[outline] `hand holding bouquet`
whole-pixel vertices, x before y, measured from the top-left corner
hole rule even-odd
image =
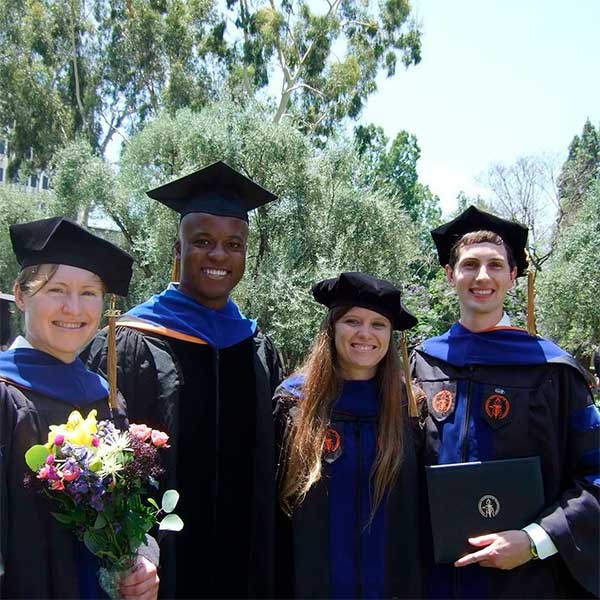
[[[157,480],[162,473],[158,454],[160,449],[169,447],[167,434],[142,425],[131,424],[129,431],[120,431],[109,421],[96,422],[96,411],[92,410],[85,420],[77,410],[71,413],[66,424],[51,426],[47,444],[34,446],[27,451],[24,459],[37,477],[29,479],[58,504],[58,510],[51,513],[58,521],[72,530],[101,563],[100,581],[106,580],[108,572],[117,573],[127,570],[134,564],[137,550],[146,540],[146,534],[158,520],[162,512],[167,514],[158,525],[160,529],[178,531],[184,526],[182,520],[172,513],[180,495],[174,490],[165,491],[160,508],[153,498],[141,499],[153,487],[158,487]],[[118,580],[113,582],[113,589],[107,591],[113,598],[118,596]]]

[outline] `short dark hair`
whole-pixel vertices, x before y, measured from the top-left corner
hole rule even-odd
[[[454,268],[459,259],[460,250],[464,247],[481,243],[489,243],[504,247],[506,252],[509,266],[511,271],[517,266],[513,252],[509,245],[505,243],[501,236],[496,233],[486,230],[481,230],[477,231],[472,231],[465,234],[458,239],[451,248],[449,258],[449,267]]]

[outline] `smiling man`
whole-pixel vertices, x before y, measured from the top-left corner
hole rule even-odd
[[[468,540],[472,550],[452,565],[436,565],[427,579],[430,598],[569,598],[599,596],[600,453],[599,447],[600,415],[592,400],[583,370],[571,356],[549,341],[513,327],[503,309],[506,294],[528,267],[525,252],[528,229],[471,207],[454,220],[432,231],[440,262],[445,269],[448,282],[457,291],[461,318],[443,335],[428,340],[413,354],[413,375],[427,398],[425,461],[429,465],[535,457],[540,457],[545,506],[533,521],[520,529],[497,531]]]
[[[118,322],[118,385],[127,400],[129,420],[169,432],[172,449],[168,453],[164,488],[175,488],[182,494],[177,510],[185,522],[184,529],[162,545],[161,597],[200,598],[267,597],[271,592],[275,485],[271,398],[282,376],[278,355],[270,339],[258,330],[256,322],[245,317],[229,296],[244,274],[248,237],[248,211],[275,199],[275,196],[220,161],[210,166],[151,191],[147,194],[182,215],[175,247],[181,266],[181,280],[124,315]],[[102,332],[90,347],[89,367],[104,371],[106,367],[106,335]]]

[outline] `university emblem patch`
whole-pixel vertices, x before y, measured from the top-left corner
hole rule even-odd
[[[342,438],[338,431],[331,427],[327,427],[323,451],[323,457],[326,462],[330,464],[336,460],[342,454]]]
[[[509,399],[504,394],[495,393],[486,398],[484,405],[484,409],[489,419],[497,422],[506,419],[510,413],[511,407]]]
[[[436,419],[440,420],[445,418],[453,410],[455,398],[454,394],[450,390],[444,389],[437,392],[433,397],[431,404],[431,410]]]
[[[514,393],[510,394],[504,389],[500,387],[490,387],[486,390],[484,390],[482,399],[480,416],[492,429],[497,430],[506,426],[512,422],[517,404],[515,404],[518,398]]]

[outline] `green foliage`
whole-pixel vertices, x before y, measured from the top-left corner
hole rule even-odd
[[[358,153],[365,165],[365,179],[377,189],[382,191],[391,201],[399,203],[408,214],[413,222],[425,228],[426,237],[429,238],[428,229],[441,224],[441,211],[439,207],[439,198],[433,195],[429,188],[418,182],[417,163],[421,155],[416,136],[405,131],[400,131],[390,145],[381,127],[359,125],[354,132],[356,145]]]
[[[255,96],[256,90],[268,85],[275,77],[282,79],[282,89],[274,119],[278,123],[285,114],[303,129],[322,136],[331,133],[335,125],[347,117],[354,119],[358,117],[366,100],[376,89],[376,76],[383,71],[389,77],[394,76],[398,59],[405,67],[418,64],[421,57],[420,30],[410,18],[409,0],[389,0],[380,3],[372,1],[338,0],[331,2],[307,2],[303,0],[284,0],[267,4],[259,0],[242,0],[238,3],[227,2],[242,36],[232,54],[237,62],[232,65],[230,83],[247,96]]]
[[[48,192],[36,193],[29,193],[14,185],[0,185],[0,291],[11,294],[13,284],[18,272],[18,265],[13,253],[9,235],[9,226],[16,223],[43,218],[51,216],[54,210],[56,199],[54,195]]]
[[[0,88],[11,91],[0,100],[0,131],[8,136],[12,159],[8,175],[14,179],[21,165],[31,163],[34,168],[46,168],[57,148],[80,136],[102,155],[117,129],[131,130],[161,109],[174,110],[182,106],[201,107],[214,92],[215,81],[222,79],[220,60],[227,51],[223,45],[224,23],[210,0],[149,2],[142,0],[37,0],[28,2],[5,1],[0,4]]]
[[[600,341],[600,305],[598,295],[597,245],[600,238],[600,182],[598,178],[589,188],[582,200],[577,217],[570,226],[564,228],[558,238],[555,251],[542,275],[539,287],[540,322],[542,331],[569,351],[581,357],[588,357]]]
[[[559,179],[559,192],[565,221],[567,225],[572,222],[581,206],[587,192],[592,184],[600,178],[600,133],[588,119],[584,125],[581,137],[576,135],[570,144],[568,158],[564,164]]]
[[[55,160],[57,205],[64,207],[75,206],[77,197],[101,207],[118,225],[122,233],[121,244],[136,257],[135,276],[127,306],[133,305],[164,288],[170,278],[171,249],[177,233],[177,215],[146,196],[144,191],[221,158],[279,196],[279,201],[256,212],[252,217],[246,277],[234,293],[245,311],[258,319],[262,327],[274,336],[291,367],[303,358],[323,314],[322,308],[311,300],[310,289],[316,280],[347,270],[363,270],[399,283],[409,283],[415,275],[413,266],[419,263],[419,239],[424,229],[413,222],[402,204],[385,191],[369,184],[361,159],[352,141],[336,137],[323,149],[316,147],[307,136],[286,123],[275,124],[266,117],[269,108],[256,105],[242,107],[231,101],[223,101],[194,112],[185,108],[171,115],[166,112],[143,128],[126,147],[116,175],[82,142],[67,146]]]
[[[50,452],[46,446],[37,444],[31,447],[25,454],[25,461],[27,465],[32,471],[37,473],[38,470],[44,465],[46,460],[50,453]]]

